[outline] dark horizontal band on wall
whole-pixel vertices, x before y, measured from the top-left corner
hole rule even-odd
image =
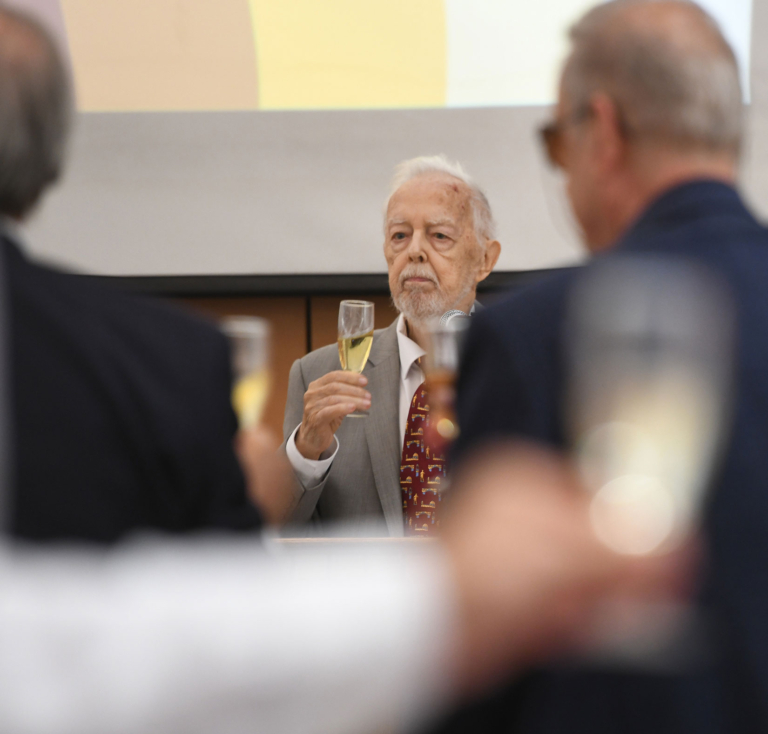
[[[191,276],[90,276],[133,292],[154,296],[211,297],[303,296],[344,294],[353,293],[363,295],[387,295],[389,291],[387,275],[383,274],[308,274],[286,275],[229,275]],[[518,287],[567,268],[553,268],[537,270],[494,272],[477,287],[480,293],[496,292]]]

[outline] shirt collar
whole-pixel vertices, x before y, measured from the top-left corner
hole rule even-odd
[[[400,360],[401,378],[404,382],[414,363],[426,353],[419,345],[408,336],[404,317],[401,313],[398,319],[396,333],[397,331],[398,348]]]
[[[400,314],[398,318],[396,328],[402,380],[405,381],[414,363],[427,353],[420,346],[407,335],[407,332],[404,315]],[[470,316],[474,313],[478,304],[474,302],[470,310]]]

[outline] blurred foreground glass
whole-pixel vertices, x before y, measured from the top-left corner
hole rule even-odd
[[[462,346],[470,320],[468,316],[459,311],[454,311],[432,324],[429,330],[430,344],[425,360],[425,387],[429,397],[430,415],[429,429],[431,433],[429,444],[443,450],[459,436],[459,429],[455,414],[455,385],[459,367]]]
[[[345,300],[340,303],[338,323],[338,345],[340,361],[342,370],[358,373],[362,372],[367,362],[373,342],[374,320],[374,306],[372,302],[352,300]],[[368,417],[368,411],[355,411],[347,417]]]
[[[232,404],[237,415],[240,428],[245,429],[255,426],[260,422],[270,389],[270,325],[268,321],[259,317],[236,316],[225,318],[221,324],[221,329],[227,336],[230,342],[235,382],[232,393]]]
[[[733,319],[731,300],[719,280],[701,267],[672,258],[627,256],[590,267],[575,290],[569,312],[569,349],[570,377],[568,415],[571,438],[582,479],[594,495],[591,508],[593,528],[602,541],[618,552],[638,555],[670,551],[686,538],[697,525],[711,471],[718,454],[727,417],[731,375]]]

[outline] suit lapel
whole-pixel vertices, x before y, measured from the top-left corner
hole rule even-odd
[[[364,419],[366,437],[376,486],[389,532],[391,536],[402,536],[404,532],[402,505],[399,481],[399,473],[402,449],[400,445],[399,415],[400,365],[395,322],[389,327],[379,332],[374,342],[368,364],[363,372],[369,379],[368,389],[373,397],[369,417]]]

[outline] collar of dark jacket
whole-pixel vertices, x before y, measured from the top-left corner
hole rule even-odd
[[[700,220],[704,218],[730,216],[753,219],[735,188],[723,182],[712,180],[694,180],[674,187],[664,192],[651,203],[620,239],[614,250],[629,250],[642,249],[644,245],[658,233],[691,220]]]

